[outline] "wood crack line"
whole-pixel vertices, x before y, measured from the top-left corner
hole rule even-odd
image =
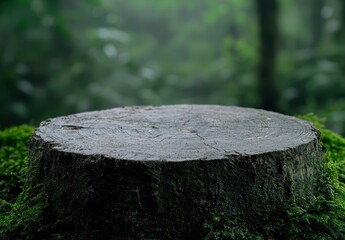
[[[198,134],[199,133],[195,130],[196,131],[192,131],[196,134],[196,136],[200,138],[201,142],[206,146],[213,149],[218,151],[219,152],[225,152],[224,150],[220,149],[209,144],[205,142],[205,138],[204,138]]]

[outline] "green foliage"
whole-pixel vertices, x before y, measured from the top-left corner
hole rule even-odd
[[[43,186],[39,185],[33,186],[32,181],[37,171],[31,168],[27,173],[27,162],[28,148],[30,137],[35,127],[27,125],[23,125],[5,129],[0,132],[0,204],[0,240],[43,239],[52,239],[45,236],[46,229],[51,225],[44,224],[43,217],[46,217],[44,213],[47,206],[46,195]]]
[[[0,239],[5,240],[17,240],[48,239],[52,239],[51,237],[47,238],[46,233],[50,226],[50,224],[46,222],[46,218],[44,221],[45,214],[44,214],[47,207],[47,200],[43,186],[38,185],[32,188],[28,184],[24,191],[20,194],[18,198],[14,204],[5,203],[7,207],[2,211],[0,211]]]
[[[315,204],[307,208],[303,208],[296,206],[292,206],[286,210],[285,215],[282,216],[274,222],[275,226],[273,229],[273,235],[278,239],[344,239],[345,235],[345,207],[332,200],[326,200],[322,197],[317,200]]]
[[[8,201],[14,200],[18,195],[21,191],[21,188],[24,182],[25,174],[24,175],[25,170],[24,170],[27,165],[27,154],[28,156],[27,148],[31,134],[33,131],[33,126],[23,125],[22,126],[14,127],[6,129],[0,132],[0,199]]]
[[[250,224],[229,219],[221,215],[213,216],[212,222],[208,222],[205,226],[210,232],[205,239],[280,239],[293,240],[297,239],[334,240],[340,240],[345,239],[345,195],[344,178],[345,170],[344,166],[345,162],[345,139],[333,132],[325,128],[321,120],[314,115],[310,114],[299,117],[314,123],[321,133],[321,143],[324,149],[324,157],[325,161],[323,165],[322,174],[319,180],[319,188],[320,195],[314,204],[308,207],[302,207],[292,204],[280,213],[272,216],[262,222],[254,224]]]
[[[247,228],[246,225],[235,220],[231,220],[227,219],[223,216],[212,215],[212,221],[210,222],[206,222],[204,226],[208,231],[208,233],[204,240],[221,240],[225,239],[232,240],[264,240],[264,238],[254,233]]]
[[[278,215],[273,215],[264,221],[255,224],[255,225],[229,219],[224,216],[215,216],[211,221],[206,223],[205,226],[209,232],[205,239],[208,240],[225,239],[232,240],[244,239],[259,240],[268,239],[291,240],[307,239],[324,240],[342,240],[345,236],[345,208],[340,204],[332,200],[326,200],[320,197],[315,204],[307,208],[302,208],[298,206],[290,206]]]
[[[227,0],[222,1],[200,0],[176,1],[99,0],[73,1],[16,0],[0,2],[0,36],[4,36],[0,42],[0,125],[8,126],[76,112],[127,105],[190,103],[201,103],[235,105],[257,107],[260,100],[257,93],[258,28],[255,1]],[[340,10],[343,1],[335,0],[325,1],[321,9],[316,9],[314,1],[279,1],[279,21],[281,39],[277,61],[277,78],[282,91],[282,111],[292,114],[314,111],[326,116],[333,130],[345,133],[345,101],[342,95],[345,91],[344,76],[344,41],[335,33],[344,29]],[[316,14],[318,19],[311,18]]]
[[[325,155],[324,153],[326,163],[330,172],[332,183],[340,192],[344,191],[345,183],[345,139],[339,135],[325,128],[324,124],[325,120],[324,119],[320,119],[316,116],[312,114],[301,116],[299,117],[303,119],[314,123],[315,126],[320,130],[321,136],[321,142],[324,149]]]

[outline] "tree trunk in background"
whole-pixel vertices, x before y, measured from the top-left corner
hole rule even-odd
[[[341,5],[341,34],[343,35],[341,35],[345,40],[345,1],[342,0],[340,1]]]
[[[342,51],[343,58],[342,58],[340,66],[342,71],[343,77],[345,79],[345,1],[344,0],[340,0],[341,10],[340,22],[341,21],[339,32],[338,41],[340,44]],[[345,80],[342,81],[344,85],[345,84]]]
[[[258,76],[259,83],[258,86],[259,96],[261,99],[261,108],[268,110],[278,111],[279,106],[279,96],[276,78],[276,62],[277,46],[278,28],[277,24],[278,8],[278,4],[276,0],[256,0],[258,14],[259,26],[259,42],[260,46],[259,53]]]
[[[324,5],[324,0],[313,0],[310,2],[311,6],[311,22],[312,30],[311,28],[312,33],[312,37],[310,45],[310,47],[313,52],[314,56],[315,56],[316,51],[319,44],[322,38],[323,26],[324,21],[321,15],[321,12]]]
[[[340,11],[339,22],[340,20],[340,27],[338,31],[337,32],[337,36],[336,36],[339,43],[344,43],[345,37],[345,1],[343,0],[339,0],[339,8],[341,8]]]

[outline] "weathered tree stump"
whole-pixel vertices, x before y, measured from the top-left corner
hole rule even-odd
[[[318,168],[322,160],[318,139],[318,131],[308,122],[276,113],[246,108],[202,105],[176,105],[174,106],[117,108],[103,111],[89,112],[51,119],[43,122],[33,135],[29,155],[30,166],[35,166],[40,170],[36,182],[45,184],[49,198],[49,216],[58,223],[60,233],[71,239],[157,239],[200,239],[203,235],[203,223],[213,213],[219,213],[251,221],[256,221],[278,212],[290,202],[306,205],[313,201],[316,194],[316,183]]]

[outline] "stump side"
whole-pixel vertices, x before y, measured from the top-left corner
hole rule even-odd
[[[214,135],[210,135],[212,140],[208,141],[207,136],[190,138],[199,149],[187,152],[189,158],[195,153],[195,159],[175,158],[171,161],[155,156],[156,160],[148,159],[137,160],[139,155],[127,154],[128,159],[119,159],[110,154],[87,154],[78,149],[74,152],[63,148],[61,142],[47,141],[47,136],[42,136],[42,133],[48,133],[49,122],[43,124],[33,136],[30,148],[30,164],[40,170],[37,182],[45,185],[48,192],[52,221],[59,220],[58,231],[68,239],[142,239],[146,238],[177,239],[199,239],[204,236],[203,225],[206,219],[213,213],[220,213],[253,222],[258,221],[272,214],[278,214],[284,206],[292,202],[305,206],[312,202],[317,194],[316,184],[318,176],[318,167],[322,160],[317,133],[311,125],[298,121],[297,127],[303,124],[304,134],[297,135],[299,144],[273,151],[247,154],[239,151],[225,153],[214,148]],[[204,133],[210,125],[205,124]],[[85,135],[79,132],[78,137]],[[216,156],[210,157],[213,152]],[[175,108],[170,106],[171,111]]]

